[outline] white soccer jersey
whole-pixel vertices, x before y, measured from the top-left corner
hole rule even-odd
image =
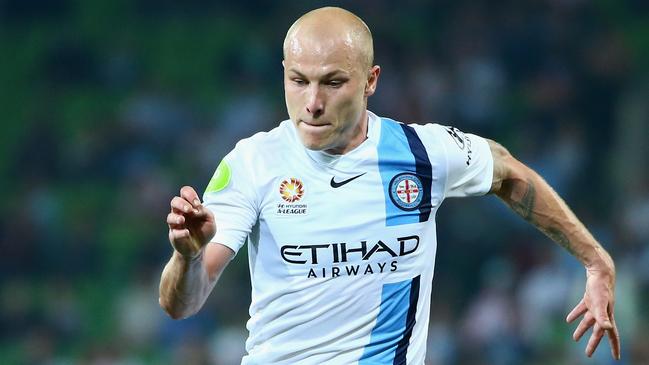
[[[407,125],[369,113],[368,138],[354,150],[339,156],[307,150],[300,141],[293,123],[288,119],[271,131],[260,133],[239,142],[221,163],[204,196],[205,204],[215,215],[218,230],[212,241],[225,245],[236,252],[248,241],[252,294],[244,364],[424,364],[434,263],[436,250],[435,214],[444,198],[486,194],[492,183],[493,161],[486,139],[437,124]]]

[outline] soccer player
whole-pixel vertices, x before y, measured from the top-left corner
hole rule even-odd
[[[435,213],[445,198],[496,194],[513,210],[579,259],[586,268],[587,281],[584,297],[566,318],[568,322],[584,316],[573,335],[578,340],[590,327],[593,331],[585,352],[590,357],[604,335],[608,336],[613,358],[620,358],[620,343],[614,317],[615,268],[612,259],[554,191],[538,174],[514,158],[505,148],[495,142],[442,125],[406,125],[366,111],[367,100],[375,91],[381,68],[373,63],[372,33],[361,19],[346,10],[328,7],[306,13],[291,26],[284,41],[284,89],[289,118],[274,129],[243,140],[220,163],[201,200],[194,189],[185,185],[171,201],[171,211],[167,218],[173,255],[164,269],[160,285],[160,305],[174,318],[184,318],[199,311],[225,267],[247,240],[253,292],[244,364],[420,364],[424,363],[436,243]]]

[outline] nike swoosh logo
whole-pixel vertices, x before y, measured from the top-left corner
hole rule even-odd
[[[332,177],[331,181],[330,182],[330,186],[333,188],[338,188],[362,176],[366,174],[367,173],[363,173],[361,174],[339,182],[337,182],[333,179],[336,177]]]

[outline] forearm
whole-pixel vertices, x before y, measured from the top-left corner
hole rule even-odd
[[[210,292],[214,284],[215,280],[211,280],[203,262],[203,253],[194,259],[186,259],[175,250],[172,257],[165,267],[162,274],[159,290],[160,295],[159,300],[160,304],[173,319],[185,318],[197,312],[202,306]]]
[[[501,188],[495,193],[518,214],[568,251],[583,263],[587,268],[592,269],[610,270],[614,272],[614,265],[610,256],[574,214],[567,205],[542,177],[518,161],[520,165],[515,176],[503,180]]]

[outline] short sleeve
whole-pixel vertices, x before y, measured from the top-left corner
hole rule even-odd
[[[443,145],[446,154],[447,172],[445,191],[445,197],[462,197],[483,195],[489,192],[493,178],[493,160],[487,140],[479,136],[462,132],[457,128],[448,126],[436,125],[439,142]]]
[[[204,205],[214,214],[216,223],[216,233],[211,241],[225,245],[236,253],[244,245],[246,240],[257,220],[258,214],[252,179],[246,171],[244,159],[240,157],[241,153],[237,148],[225,156],[218,166],[203,195]]]

